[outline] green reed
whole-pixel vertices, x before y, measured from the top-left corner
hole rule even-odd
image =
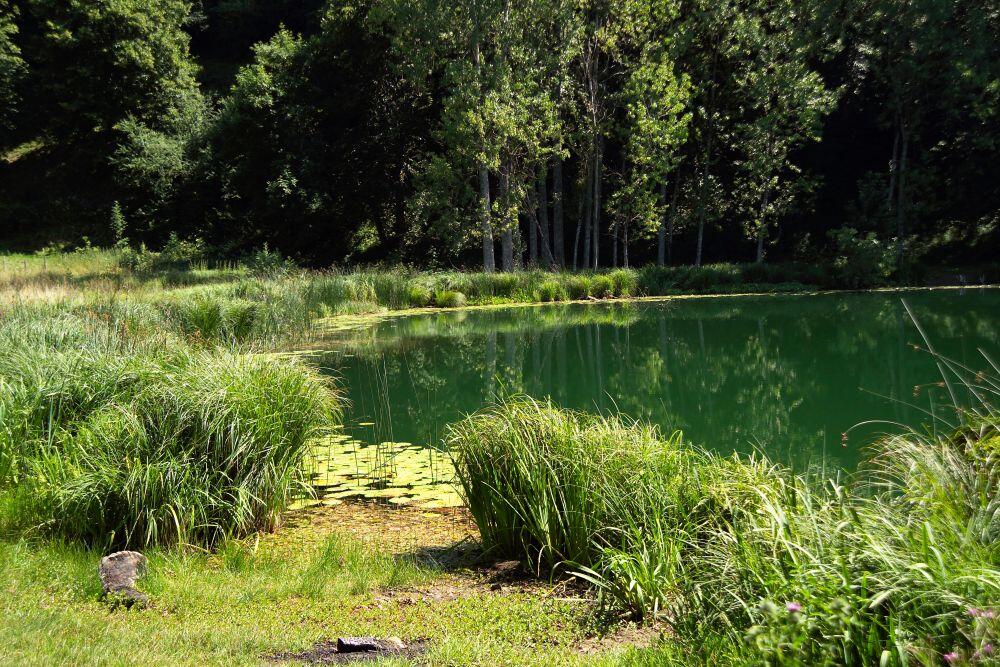
[[[91,543],[138,546],[183,542],[211,545],[226,536],[270,528],[304,482],[302,466],[310,439],[337,418],[338,396],[319,375],[295,362],[233,349],[192,347],[173,335],[136,335],[128,327],[100,315],[21,308],[0,317],[0,386],[0,528],[40,530]]]
[[[684,446],[678,433],[666,439],[652,427],[617,416],[604,417],[568,412],[529,398],[512,397],[450,428],[448,437],[464,492],[486,547],[503,556],[522,558],[541,573],[568,572],[595,586],[607,608],[668,621],[680,643],[703,661],[721,650],[728,661],[752,664],[940,664],[942,660],[988,661],[1000,635],[997,604],[1000,597],[1000,425],[994,405],[1000,386],[996,375],[968,372],[942,359],[953,384],[962,386],[980,401],[955,413],[961,424],[942,434],[908,431],[876,443],[872,463],[851,482],[795,473],[760,458],[723,457]]]

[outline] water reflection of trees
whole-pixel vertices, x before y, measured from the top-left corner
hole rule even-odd
[[[936,372],[931,359],[912,350],[918,339],[897,297],[880,293],[813,297],[696,300],[650,304],[584,305],[442,314],[397,321],[355,338],[322,361],[344,375],[356,415],[391,418],[394,438],[427,444],[438,441],[444,425],[478,408],[501,391],[548,395],[561,405],[595,411],[617,410],[661,425],[665,430],[682,429],[696,442],[724,451],[760,449],[803,465],[819,453],[851,466],[859,455],[854,441],[841,448],[841,433],[856,422],[873,417],[888,417],[914,424],[920,414],[899,401],[913,399],[913,386],[934,380]],[[969,300],[952,294],[920,293],[909,297],[939,349],[964,361],[974,361],[977,346],[996,346],[996,295],[979,294]],[[860,388],[895,399],[888,402]]]

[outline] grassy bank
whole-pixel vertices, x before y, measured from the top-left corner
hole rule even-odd
[[[273,347],[308,337],[318,319],[412,309],[662,296],[690,294],[780,293],[890,285],[888,278],[855,280],[838,268],[821,264],[725,264],[572,272],[529,270],[503,274],[454,271],[420,271],[402,267],[349,271],[306,271],[266,254],[265,260],[211,264],[183,260],[134,266],[128,251],[94,250],[50,255],[0,255],[0,305],[38,303],[78,311],[100,311],[115,319],[129,319],[135,327],[176,332],[195,343],[258,344]],[[990,271],[979,270],[975,276],[993,276]]]
[[[963,424],[938,437],[909,433],[879,442],[871,467],[850,483],[798,475],[761,459],[724,458],[683,446],[679,433],[667,439],[651,427],[613,417],[599,417],[563,411],[529,399],[514,398],[453,427],[449,437],[466,497],[487,549],[523,560],[539,573],[571,574],[597,586],[608,609],[668,621],[692,663],[773,664],[920,665],[992,663],[1000,634],[997,605],[1000,595],[1000,513],[1000,420],[985,399],[976,413],[963,413]],[[993,376],[966,377],[984,399],[996,397],[1000,384]]]
[[[191,337],[232,343],[261,342],[268,344],[305,336],[317,318],[428,307],[445,307],[692,294],[748,292],[790,292],[850,286],[821,265],[795,264],[728,264],[592,271],[578,273],[531,270],[505,274],[450,271],[416,271],[404,267],[353,271],[305,271],[283,263],[209,264],[181,261],[135,268],[127,260],[127,252],[95,250],[40,256],[0,255],[0,304],[45,303],[67,308],[96,308],[106,311],[127,308],[153,328],[166,328]]]
[[[20,306],[5,312],[0,322],[0,470],[0,525],[9,531],[38,530],[100,545],[139,546],[180,542],[211,545],[223,537],[270,528],[303,484],[301,467],[310,439],[322,428],[333,423],[338,409],[337,395],[317,374],[296,363],[222,348],[197,348],[170,334],[135,333],[127,319],[120,320],[105,313],[80,314],[57,309]]]
[[[444,516],[396,509],[391,526],[388,518],[363,506],[345,507],[302,518],[274,534],[224,542],[212,553],[172,548],[147,550],[150,574],[138,584],[153,599],[151,608],[110,611],[101,597],[95,569],[102,552],[72,543],[34,539],[0,540],[0,617],[0,665],[303,665],[305,660],[270,661],[267,656],[308,651],[316,642],[344,636],[398,636],[406,640],[429,639],[429,654],[416,662],[449,665],[572,665],[605,666],[634,663],[644,656],[671,655],[668,646],[584,653],[579,646],[598,631],[588,604],[547,585],[511,586],[497,592],[472,569],[441,565],[426,553],[447,553],[451,544],[467,537],[466,531],[453,529]],[[406,518],[414,525],[391,540],[386,539]],[[378,663],[395,667],[414,663],[399,659]]]

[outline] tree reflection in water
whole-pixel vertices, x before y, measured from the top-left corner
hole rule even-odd
[[[720,451],[750,453],[757,449],[795,466],[820,463],[853,469],[864,456],[863,447],[879,430],[874,426],[857,430],[843,447],[842,433],[861,420],[886,417],[915,426],[940,394],[934,361],[912,346],[920,340],[899,301],[905,295],[940,352],[977,368],[983,366],[977,348],[995,349],[1000,321],[1000,290],[943,291],[690,299],[654,302],[576,304],[429,314],[384,321],[364,331],[342,332],[322,345],[338,351],[324,355],[320,362],[345,381],[352,404],[349,417],[356,423],[391,418],[392,424],[376,430],[401,441],[430,445],[438,443],[446,425],[483,406],[500,392],[526,392],[572,408],[594,411],[616,410],[657,424],[666,431],[682,429],[690,441]]]

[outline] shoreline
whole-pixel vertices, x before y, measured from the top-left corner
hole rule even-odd
[[[438,313],[453,313],[552,306],[562,305],[654,303],[682,300],[736,298],[824,296],[842,294],[853,294],[1000,289],[1000,284],[975,285],[895,286],[860,289],[807,289],[799,291],[768,291],[689,293],[666,295],[559,300],[555,301],[517,301],[498,303],[474,304],[451,307],[424,306],[416,308],[386,309],[364,313],[335,315],[317,319],[314,324],[316,333],[338,333],[357,329],[386,320]]]

